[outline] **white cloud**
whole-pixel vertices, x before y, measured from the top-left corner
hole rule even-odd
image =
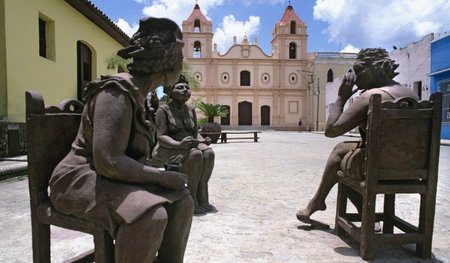
[[[184,20],[190,15],[194,7],[193,0],[154,0],[151,2],[148,0],[133,0],[136,2],[144,5],[142,12],[144,16],[161,17],[166,17],[171,19],[175,21],[181,28],[182,22]],[[139,24],[137,23],[131,25],[125,20],[120,17],[117,23],[116,21],[116,25],[124,31],[127,35],[131,36],[138,30]],[[202,13],[207,17],[207,10],[212,7],[219,6],[223,4],[224,0],[199,0],[198,3],[200,6]]]
[[[218,49],[220,52],[224,52],[233,44],[233,36],[237,37],[239,44],[242,40],[245,33],[251,43],[253,41],[252,37],[258,33],[260,26],[260,17],[251,16],[250,15],[246,21],[237,21],[233,15],[228,15],[224,17],[221,23],[213,21],[207,15],[208,9],[220,6],[224,4],[226,0],[197,0],[203,14],[216,25],[213,42],[218,44]],[[194,5],[192,0],[152,0],[151,5],[149,0],[134,0],[138,2],[144,3],[143,13],[145,16],[162,17],[167,17],[173,19],[181,28],[182,21],[186,19],[192,12]],[[286,0],[244,0],[246,4],[265,3],[271,4],[282,3]]]
[[[357,53],[361,50],[358,48],[353,47],[350,43],[349,45],[348,45],[343,49],[339,52],[344,53]]]
[[[181,27],[182,21],[186,19],[191,13],[194,7],[194,1],[190,0],[153,0],[151,5],[146,5],[143,9],[143,13],[145,16],[162,17],[167,17],[173,20]],[[203,14],[207,17],[207,10],[212,7],[219,6],[223,4],[224,0],[199,0],[198,3],[200,7]]]
[[[283,4],[287,1],[283,0],[237,0],[247,6],[254,4],[271,4],[269,5]]]
[[[138,24],[134,24],[130,26],[130,25],[128,22],[121,18],[119,18],[117,23],[116,21],[116,25],[129,36],[131,37],[138,29],[139,25]]]
[[[229,15],[224,17],[222,22],[218,28],[217,28],[213,38],[213,42],[217,43],[217,47],[220,53],[226,52],[229,47],[233,44],[233,37],[236,36],[237,38],[237,42],[241,43],[245,34],[248,38],[249,42],[253,41],[252,37],[258,33],[260,26],[260,18],[256,16],[250,16],[247,21],[237,21],[233,15]]]
[[[314,9],[314,18],[328,23],[328,27],[323,33],[328,36],[330,42],[338,43],[344,46],[351,45],[358,48],[373,47],[380,47],[389,48],[394,45],[399,46],[404,46],[413,41],[416,41],[425,35],[434,32],[439,32],[448,30],[450,23],[450,1],[446,0],[437,0],[433,1],[425,0],[373,0],[369,1],[349,0],[317,0]]]

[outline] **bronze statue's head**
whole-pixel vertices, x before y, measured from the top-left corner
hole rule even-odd
[[[385,49],[381,48],[367,48],[361,50],[358,54],[353,66],[354,71],[358,79],[358,75],[365,71],[369,71],[380,79],[386,79],[390,80],[394,78],[399,73],[395,72],[399,65],[395,63],[395,61],[390,58],[388,53]]]
[[[166,18],[159,18],[149,17],[140,20],[139,29],[133,36],[130,41],[130,45],[127,47],[118,51],[117,54],[126,59],[132,58],[132,62],[127,66],[131,74],[138,74],[167,73],[181,70],[183,57],[182,52],[182,47],[184,46],[183,37],[180,29],[174,21]]]
[[[187,78],[183,75],[180,75],[180,76],[177,82],[173,85],[164,87],[164,93],[166,93],[170,98],[175,99],[188,100],[191,96],[191,92]]]
[[[184,84],[189,86],[189,83],[186,77],[182,74],[181,74],[178,79],[173,85],[169,86],[164,86],[163,91],[166,94],[170,97],[170,95],[175,86],[175,85],[180,84]]]

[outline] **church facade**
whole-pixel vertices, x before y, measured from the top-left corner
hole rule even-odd
[[[279,21],[274,24],[271,43],[272,49],[271,54],[265,54],[258,44],[256,39],[251,43],[245,36],[240,44],[234,39],[233,44],[226,53],[221,54],[213,42],[212,23],[203,14],[197,3],[191,14],[182,24],[182,28],[185,44],[183,53],[194,75],[200,83],[200,89],[193,92],[192,98],[210,103],[223,105],[229,109],[229,116],[220,119],[220,123],[226,128],[235,129],[255,128],[260,129],[268,128],[276,130],[299,130],[299,120],[302,120],[302,128],[309,130],[322,130],[325,123],[325,103],[326,83],[332,81],[334,74],[341,74],[349,68],[355,59],[342,59],[342,55],[330,56],[327,51],[327,63],[323,64],[319,58],[323,57],[320,52],[307,54],[307,26],[296,13],[291,4],[287,6]]]
[[[305,24],[297,15],[291,5],[287,7],[280,21],[276,23],[272,35],[272,54],[268,55],[255,43],[250,43],[246,36],[240,44],[234,38],[234,43],[226,53],[220,54],[212,41],[213,37],[212,24],[201,12],[200,8],[197,4],[190,16],[183,22],[182,27],[185,42],[184,55],[188,62],[195,77],[199,80],[201,88],[193,93],[193,98],[200,98],[205,102],[224,105],[229,109],[229,116],[220,120],[221,124],[232,128],[247,127],[270,127],[274,129],[297,129],[299,118],[306,119],[308,90],[307,80],[300,75],[300,71],[306,71],[308,66],[307,47],[307,28]]]

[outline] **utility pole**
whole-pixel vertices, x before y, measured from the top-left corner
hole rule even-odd
[[[316,107],[317,105],[316,114],[316,131],[320,130],[319,129],[319,110],[320,94],[320,87],[319,80],[321,79],[317,78],[317,103]]]
[[[310,123],[311,125],[313,121],[313,116],[312,93],[315,93],[312,86],[313,82],[313,71],[307,70],[297,70],[302,77],[306,80],[308,89],[308,95],[307,93],[308,98],[307,103],[307,112],[306,129],[307,131],[311,131]],[[308,64],[308,68],[312,67],[311,63],[309,66]]]

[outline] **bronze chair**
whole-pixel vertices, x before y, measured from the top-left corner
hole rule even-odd
[[[430,101],[422,101],[418,102],[411,98],[402,98],[392,102],[381,102],[381,95],[371,95],[369,108],[367,128],[367,140],[365,146],[365,168],[361,169],[363,174],[361,181],[338,171],[338,190],[335,229],[337,235],[348,234],[360,243],[360,256],[364,259],[371,259],[374,255],[374,247],[378,245],[416,244],[416,255],[425,258],[429,258],[431,253],[435,208],[439,158],[442,100],[442,93],[436,93],[431,96]],[[412,224],[399,217],[395,212],[395,200],[396,194],[420,194],[420,208],[418,224]],[[350,194],[362,199],[361,213],[351,213],[347,211],[347,200]],[[376,212],[376,198],[377,194],[384,194],[384,206],[382,212]],[[375,222],[383,222],[382,230],[378,233],[374,230]],[[360,222],[359,226],[354,222]]]
[[[113,240],[105,229],[93,222],[60,213],[54,209],[49,199],[48,192],[48,183],[53,169],[69,151],[78,131],[83,106],[81,102],[74,100],[63,101],[58,107],[54,106],[45,107],[43,98],[37,91],[26,91],[26,123],[28,150],[28,174],[31,212],[33,256],[33,262],[50,262],[51,255],[50,250],[50,225],[92,234],[94,239],[95,249],[81,255],[68,262],[114,262],[114,249]]]

